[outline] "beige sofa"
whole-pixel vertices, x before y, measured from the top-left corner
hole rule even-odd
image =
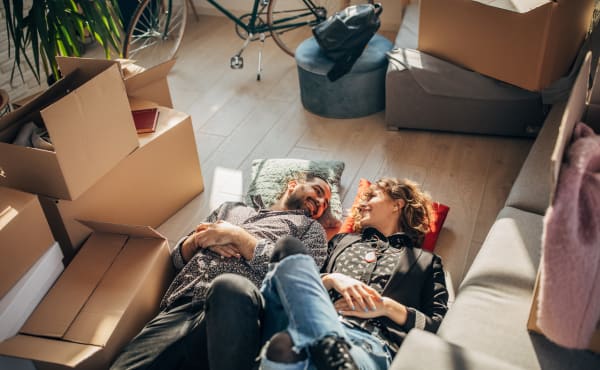
[[[457,292],[456,297],[439,329],[437,335],[415,329],[408,334],[392,365],[392,370],[411,369],[503,369],[600,369],[600,354],[582,350],[570,350],[557,346],[539,334],[528,332],[527,325],[540,258],[543,217],[549,203],[551,187],[551,156],[558,134],[565,103],[554,105],[530,151],[512,188],[504,208],[499,213],[480,250]]]

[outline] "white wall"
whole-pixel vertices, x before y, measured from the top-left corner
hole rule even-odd
[[[403,5],[406,0],[378,0],[383,6],[384,10],[381,19],[382,23],[381,30],[397,31],[399,28]],[[218,2],[233,13],[238,15],[248,13],[251,9],[254,2],[253,0],[218,0]],[[204,0],[193,0],[198,12],[202,14],[221,15],[211,4]],[[291,2],[293,0],[287,0]]]

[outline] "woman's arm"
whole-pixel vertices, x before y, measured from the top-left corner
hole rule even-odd
[[[389,297],[384,297],[380,300],[373,300],[374,306],[369,306],[367,311],[362,308],[357,310],[356,306],[344,299],[337,300],[334,305],[341,314],[351,316],[363,318],[369,318],[384,317],[389,319],[389,324],[399,330],[407,332],[411,329],[415,327],[429,331],[436,332],[447,310],[447,304],[448,294],[445,285],[445,279],[440,257],[434,256],[432,262],[430,271],[427,275],[423,287],[422,300],[420,309],[409,307]],[[332,279],[331,275],[337,274],[327,274],[322,278],[324,282],[325,287],[333,287],[332,282],[326,283],[326,279]]]

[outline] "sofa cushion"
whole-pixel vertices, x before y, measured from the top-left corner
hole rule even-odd
[[[544,214],[548,206],[550,197],[552,179],[551,176],[551,157],[558,134],[561,121],[565,107],[565,101],[554,105],[547,117],[542,128],[527,157],[515,181],[507,199],[506,205],[542,215]]]
[[[519,369],[498,358],[450,343],[432,333],[417,329],[412,329],[403,342],[403,343],[389,370],[442,369],[481,370],[514,370]]]
[[[438,334],[450,342],[503,359],[515,365],[530,369],[536,367],[536,358],[526,326],[531,304],[532,293],[540,257],[540,236],[542,232],[543,217],[536,214],[507,207],[501,211],[460,287],[454,303],[448,312],[439,329]]]

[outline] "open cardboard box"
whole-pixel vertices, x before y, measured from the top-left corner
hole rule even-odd
[[[533,91],[539,91],[567,73],[571,66],[589,28],[594,7],[594,0],[523,0],[501,1],[477,0],[420,0],[419,50],[428,53],[491,77]]]
[[[597,68],[595,72],[594,84],[588,95],[588,80],[590,75],[591,63],[591,53],[588,51],[566,106],[562,119],[557,140],[551,158],[552,165],[551,172],[552,176],[551,201],[552,204],[566,147],[571,140],[574,126],[579,122],[583,122],[594,129],[597,133],[600,126],[600,87],[600,68]],[[538,298],[538,293],[540,281],[540,271],[538,274],[533,294],[533,300],[527,324],[527,329],[536,333],[545,334],[537,324]],[[590,341],[588,349],[600,354],[600,321],[596,325],[596,329]],[[564,302],[565,305],[573,304],[577,304],[577,302]],[[573,273],[578,273],[578,271],[573,271]]]
[[[40,199],[55,238],[73,253],[92,231],[76,219],[91,219],[104,222],[147,225],[157,227],[203,191],[204,187],[199,158],[190,116],[169,108],[159,107],[159,119],[155,133],[139,134],[140,146],[76,200],[71,201],[42,197]]]
[[[0,270],[2,274],[0,281],[0,298],[4,297],[26,272],[51,248],[55,241],[38,200],[37,196],[8,188],[0,187]]]
[[[62,253],[59,244],[55,242],[39,202],[37,196],[8,188],[0,187],[0,270],[2,274],[0,281],[0,341],[16,334],[25,321],[56,279],[63,269]]]
[[[112,60],[69,57],[57,57],[57,62],[60,69],[64,74],[70,73],[77,68],[87,74],[94,75],[99,71],[113,65],[117,65],[121,73],[128,97],[134,99],[150,101],[155,103],[160,106],[172,108],[173,106],[167,79],[167,75],[175,63],[175,60],[170,60],[144,70],[137,66],[130,60]]]
[[[72,71],[22,107],[0,118],[0,186],[6,186],[37,194],[42,194],[62,199],[75,199],[91,186],[138,146],[138,139],[125,90],[119,69],[115,64],[99,69],[92,74],[77,70]],[[39,126],[45,126],[54,145],[54,151],[45,150],[10,144],[24,123],[34,121]]]
[[[0,343],[0,362],[26,363],[29,368],[44,369],[107,369],[118,353],[158,311],[160,300],[173,276],[173,270],[167,240],[150,227],[112,224],[87,221],[86,225],[95,230],[76,256],[21,329],[19,334]]]

